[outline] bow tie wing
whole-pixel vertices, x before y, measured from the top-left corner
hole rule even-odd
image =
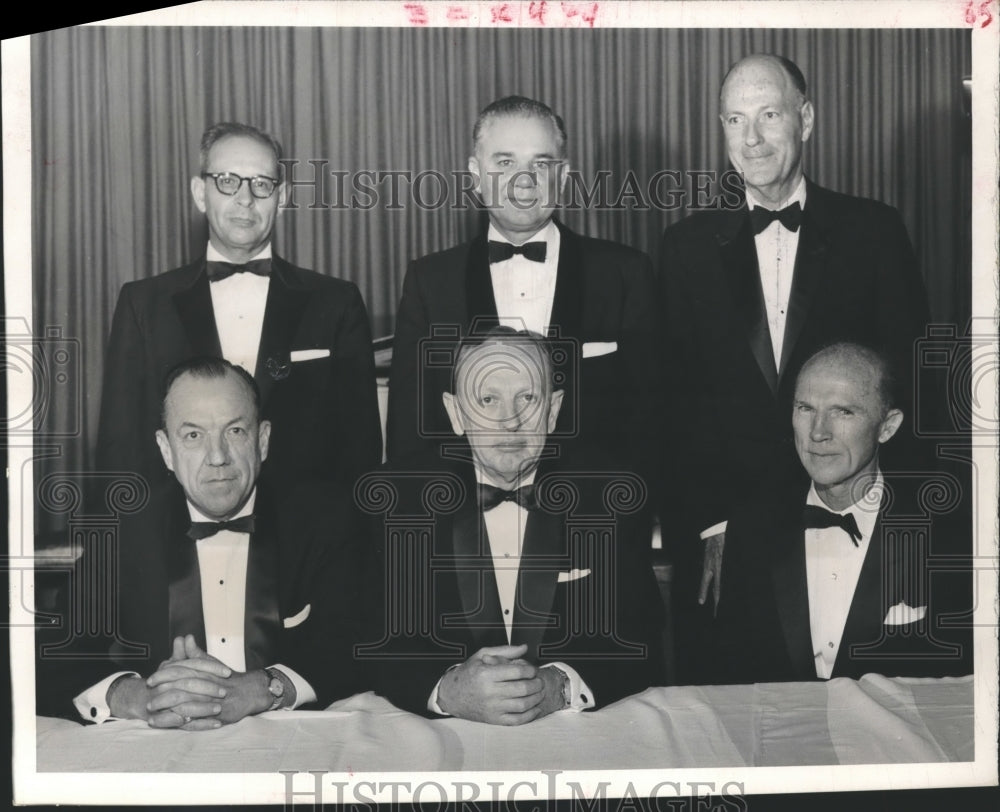
[[[537,507],[537,501],[534,485],[527,485],[514,490],[506,490],[484,483],[480,483],[477,492],[479,505],[484,512],[491,510],[505,501],[512,501],[529,511]]]
[[[268,276],[271,272],[271,262],[269,258],[253,260],[244,264],[236,264],[223,261],[206,261],[206,272],[210,281],[219,281],[237,273],[250,273],[261,276]]]
[[[756,205],[749,213],[754,233],[759,234],[769,226],[773,221],[777,220],[788,230],[794,232],[800,227],[802,219],[802,210],[801,205],[797,202],[787,207],[779,210],[772,210]]]
[[[838,527],[848,534],[855,546],[858,547],[862,536],[855,517],[853,513],[839,514],[830,511],[818,506],[808,505],[804,508],[803,517],[804,528],[824,529],[834,527]]]
[[[219,522],[192,522],[190,527],[186,534],[190,539],[197,541],[214,535],[222,531],[229,531],[239,533],[253,533],[255,528],[255,516],[251,514],[236,519]]]
[[[543,241],[530,242],[519,246],[500,241],[490,240],[488,244],[488,257],[491,264],[502,262],[511,258],[516,254],[520,254],[530,261],[539,262],[544,262],[547,254],[547,244]]]

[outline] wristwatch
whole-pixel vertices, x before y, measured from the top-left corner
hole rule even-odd
[[[268,691],[273,698],[272,705],[268,708],[268,712],[278,709],[281,705],[284,696],[285,686],[283,681],[276,670],[272,668],[264,668],[265,673],[269,679],[268,687]]]

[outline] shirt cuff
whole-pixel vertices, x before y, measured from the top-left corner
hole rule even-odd
[[[700,538],[704,540],[721,533],[725,533],[728,522],[724,521],[716,524],[706,529],[700,533]]]
[[[116,718],[111,716],[111,712],[107,700],[107,694],[110,687],[117,679],[123,676],[139,676],[138,672],[129,672],[125,671],[113,674],[84,691],[74,698],[73,703],[79,714],[84,720],[101,724],[109,719]]]
[[[452,715],[442,710],[438,703],[438,695],[439,689],[443,675],[442,678],[436,683],[428,700],[427,705],[427,709],[434,713],[445,716],[449,716]],[[457,668],[459,664],[455,664],[447,669],[445,673],[455,668]]]
[[[566,675],[569,681],[569,690],[570,704],[562,710],[577,712],[596,707],[596,699],[593,692],[575,669],[561,662],[545,664],[542,668],[551,667],[558,668]]]
[[[279,671],[287,677],[294,687],[296,691],[296,701],[291,705],[282,707],[281,710],[292,710],[302,705],[316,701],[317,699],[315,692],[309,682],[291,668],[280,664],[269,666]]]

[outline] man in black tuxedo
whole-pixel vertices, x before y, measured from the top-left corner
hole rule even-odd
[[[661,513],[678,517],[680,528],[672,539],[680,570],[674,592],[678,599],[678,641],[688,632],[704,637],[694,600],[704,603],[711,584],[717,604],[725,528],[736,499],[778,467],[795,468],[787,419],[794,378],[803,361],[825,343],[850,339],[885,349],[902,372],[906,410],[911,407],[913,342],[924,334],[929,315],[926,293],[907,232],[896,210],[872,200],[850,197],[819,187],[802,175],[802,150],[814,127],[815,116],[800,69],[783,57],[755,54],[736,63],[727,74],[720,92],[720,115],[732,164],[743,178],[746,194],[735,209],[698,212],[664,231],[661,276],[666,337],[663,354],[671,396],[670,424],[676,427],[662,452],[670,467]],[[679,657],[682,665],[697,666],[702,660],[695,655]],[[697,682],[696,671],[685,676]]]
[[[822,350],[804,363],[796,384],[792,417],[795,448],[812,484],[753,499],[735,511],[728,527],[719,609],[720,655],[715,658],[715,680],[724,683],[790,681],[860,676],[871,671],[890,676],[954,676],[972,672],[971,634],[954,622],[972,609],[970,567],[957,566],[972,527],[961,525],[958,487],[951,498],[941,499],[942,489],[925,497],[920,491],[931,482],[927,473],[883,475],[879,461],[880,449],[899,429],[904,417],[898,405],[898,385],[885,356],[857,344],[839,343]]]
[[[351,649],[360,634],[359,583],[364,547],[349,497],[299,484],[293,498],[281,499],[265,485],[258,486],[258,474],[270,448],[271,425],[260,417],[260,401],[255,382],[244,369],[216,358],[195,358],[181,364],[167,378],[162,427],[155,436],[164,462],[177,481],[165,484],[143,510],[121,520],[117,602],[120,625],[109,647],[109,661],[120,670],[108,676],[109,662],[79,668],[76,683],[82,689],[73,702],[82,719],[100,723],[109,718],[140,718],[159,728],[212,729],[261,712],[318,703],[322,706],[359,688]]]
[[[584,457],[560,456],[546,438],[556,425],[564,393],[553,389],[551,360],[541,337],[500,326],[484,338],[464,341],[454,368],[454,390],[442,396],[454,433],[467,439],[437,455],[424,455],[391,465],[361,483],[358,493],[371,513],[390,513],[376,524],[381,564],[373,579],[385,585],[372,616],[383,618],[378,631],[358,655],[374,661],[378,690],[403,709],[427,715],[447,715],[498,724],[522,724],[562,709],[589,710],[661,682],[660,631],[663,613],[648,556],[648,524],[642,516],[646,490],[638,476]],[[392,492],[391,505],[382,499]]]
[[[207,128],[201,142],[201,170],[190,182],[196,208],[207,216],[209,235],[207,253],[186,266],[124,285],[115,311],[106,359],[97,456],[101,470],[135,471],[157,484],[166,476],[152,438],[159,425],[163,378],[169,369],[186,358],[203,355],[222,357],[249,370],[261,390],[264,417],[273,425],[274,450],[264,476],[278,482],[300,479],[338,480],[352,485],[358,475],[377,466],[382,454],[370,329],[364,302],[353,283],[296,267],[272,253],[271,238],[277,215],[289,192],[280,168],[281,147],[273,137],[247,124],[223,123]]]
[[[552,218],[567,177],[566,134],[562,119],[543,103],[513,95],[493,102],[481,112],[475,124],[469,168],[490,219],[488,228],[469,243],[417,259],[407,270],[397,317],[390,380],[387,433],[389,458],[397,459],[420,450],[433,450],[451,433],[440,396],[449,388],[450,363],[434,363],[475,327],[485,330],[498,322],[512,327],[560,337],[574,345],[559,369],[566,395],[554,435],[563,441],[578,435],[586,442],[623,454],[644,474],[656,471],[657,450],[652,438],[658,425],[654,396],[657,390],[655,281],[649,257],[624,245],[577,235]]]

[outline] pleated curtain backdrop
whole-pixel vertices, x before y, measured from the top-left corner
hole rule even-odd
[[[40,470],[84,470],[92,466],[104,352],[114,305],[121,285],[184,264],[204,250],[208,233],[189,196],[189,179],[198,168],[198,142],[205,125],[222,120],[247,120],[280,138],[299,182],[323,174],[326,186],[319,202],[308,185],[295,189],[296,208],[279,217],[275,248],[294,263],[356,282],[366,300],[376,336],[390,333],[408,260],[469,238],[480,225],[481,212],[431,207],[440,192],[436,179],[424,177],[422,207],[413,201],[409,184],[401,181],[395,207],[387,183],[364,182],[382,195],[355,194],[363,208],[334,205],[353,194],[330,173],[409,171],[447,173],[466,168],[474,117],[492,99],[515,92],[545,100],[567,121],[570,161],[588,190],[605,171],[608,203],[615,203],[633,172],[638,193],[623,195],[619,207],[576,206],[562,216],[572,228],[658,254],[662,229],[689,213],[697,179],[689,175],[660,176],[660,202],[685,191],[669,211],[649,199],[647,181],[662,170],[720,172],[728,167],[717,108],[718,87],[729,64],[751,52],[780,52],[801,65],[817,111],[817,127],[806,150],[806,171],[815,181],[843,192],[877,198],[900,209],[916,245],[935,320],[965,326],[971,307],[971,146],[960,82],[971,71],[970,33],[960,30],[572,30],[86,27],[37,34],[31,40],[33,177],[34,331],[56,326],[81,343],[83,403],[53,403],[39,428],[43,435],[75,419],[68,411],[80,408],[81,435]]]

